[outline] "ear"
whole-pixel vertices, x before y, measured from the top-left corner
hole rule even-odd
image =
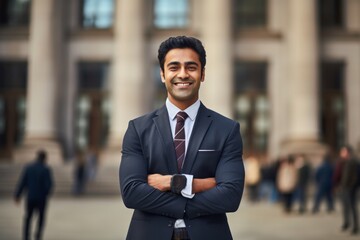
[[[205,81],[205,69],[204,67],[202,71],[201,82],[203,82]]]
[[[160,72],[161,80],[164,84],[165,82],[165,78],[163,70],[160,68]]]

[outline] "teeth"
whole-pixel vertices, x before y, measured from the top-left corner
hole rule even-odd
[[[189,86],[191,84],[189,83],[178,83],[175,85],[185,86]]]

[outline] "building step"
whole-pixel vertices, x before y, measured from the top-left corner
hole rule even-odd
[[[99,165],[96,171],[96,174],[94,179],[87,181],[84,193],[86,195],[118,195],[119,191],[118,168],[113,165]],[[54,182],[54,196],[65,196],[73,194],[74,182],[74,164],[70,163],[52,166],[51,166]],[[18,163],[0,163],[0,196],[13,196],[17,183],[25,165]]]

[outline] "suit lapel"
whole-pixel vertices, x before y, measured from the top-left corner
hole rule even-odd
[[[168,113],[165,104],[163,107],[159,109],[157,113],[157,117],[154,117],[153,120],[162,138],[164,146],[166,159],[166,163],[168,164],[168,168],[170,173],[177,173],[177,169],[176,154],[175,150],[170,126]]]
[[[204,138],[207,131],[211,124],[212,120],[210,111],[201,103],[192,132],[189,142],[185,160],[182,172],[185,173],[190,173],[191,170],[193,165],[196,158],[197,153]]]

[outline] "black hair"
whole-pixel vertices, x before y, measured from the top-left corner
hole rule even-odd
[[[37,153],[37,160],[41,162],[45,162],[46,158],[47,158],[47,154],[46,151],[42,150],[39,150]]]
[[[164,72],[164,67],[165,57],[168,52],[173,49],[180,48],[189,48],[193,50],[199,55],[199,58],[201,65],[202,72],[206,64],[206,52],[203,46],[201,41],[193,37],[183,36],[179,36],[175,37],[171,37],[161,43],[160,46],[158,50],[158,58],[160,66],[160,67]]]

